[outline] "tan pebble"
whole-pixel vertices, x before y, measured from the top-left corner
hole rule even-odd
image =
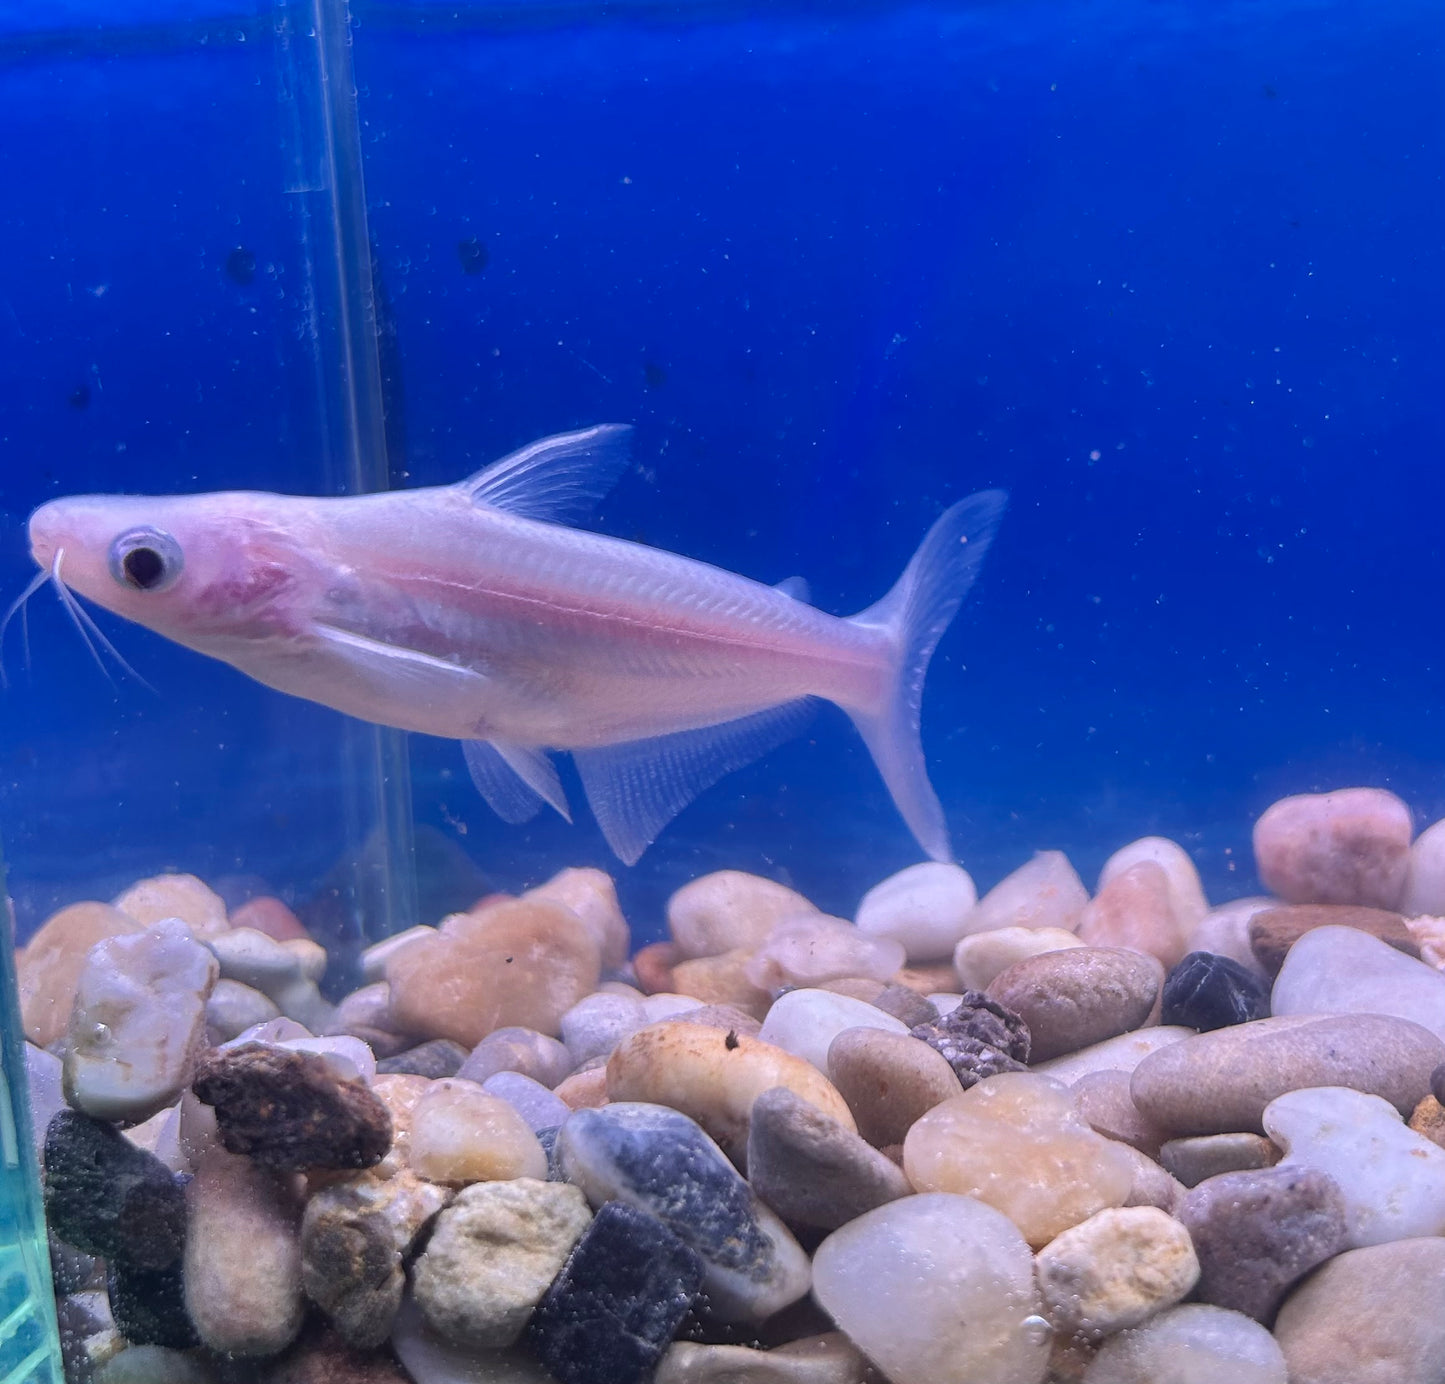
[[[108,938],[141,932],[145,926],[113,906],[98,902],[83,902],[69,905],[50,916],[16,957],[17,980],[23,1028],[27,1038],[38,1047],[47,1047],[64,1036],[67,1027],[79,977],[91,947]]]
[[[631,948],[630,929],[618,902],[614,880],[600,868],[564,868],[543,884],[523,894],[524,898],[549,900],[569,908],[585,926],[598,944],[602,967],[608,971],[626,964]]]
[[[952,961],[903,967],[891,977],[891,984],[907,988],[922,996],[940,992],[951,991],[957,982]]]
[[[664,941],[650,944],[639,949],[632,957],[632,967],[640,988],[647,994],[674,993],[672,967],[682,958],[675,944]]]
[[[545,900],[507,900],[476,915],[453,915],[436,938],[423,939],[390,957],[385,975],[391,987],[393,1028],[425,1036],[449,1038],[471,1048],[499,1026],[526,1026],[556,1037],[562,1014],[593,991],[600,977],[600,954],[596,941],[570,910]]]
[[[1100,892],[1117,876],[1141,861],[1149,861],[1161,867],[1167,876],[1174,915],[1186,932],[1195,928],[1210,910],[1197,869],[1188,853],[1174,841],[1158,836],[1138,839],[1115,852],[1106,862],[1100,873],[1099,886]]]
[[[1187,1192],[1186,1188],[1153,1159],[1127,1144],[1119,1143],[1115,1146],[1130,1159],[1132,1167],[1132,1179],[1129,1193],[1123,1204],[1127,1207],[1152,1206],[1174,1216]]]
[[[264,933],[277,941],[310,940],[310,935],[295,913],[281,900],[272,896],[263,895],[252,898],[235,910],[230,917],[231,926],[248,928]]]
[[[752,950],[762,944],[777,924],[793,916],[817,913],[815,906],[802,895],[774,881],[740,871],[724,870],[701,876],[675,892],[666,904],[668,927],[682,959],[712,956],[735,950]]]
[[[1004,1073],[988,1079],[928,1112],[912,1126],[904,1143],[904,1170],[919,1192],[950,1192],[978,1198],[1006,1214],[1035,1248],[1100,1210],[1123,1204],[1133,1182],[1133,1162],[1119,1146],[1091,1131],[1079,1117],[1071,1093],[1050,1079],[1030,1073]]]
[[[1092,947],[1124,947],[1154,955],[1166,968],[1173,968],[1186,952],[1187,924],[1176,915],[1170,879],[1163,867],[1150,860],[1143,860],[1117,873],[1084,909],[1077,930],[1079,938]]]
[[[244,1157],[213,1147],[204,1155],[186,1191],[188,1221],[184,1262],[185,1304],[203,1344],[220,1354],[263,1357],[280,1351],[296,1336],[304,1318],[299,1230],[300,1208],[291,1191],[293,1180],[270,1172]]]
[[[1088,1369],[1098,1351],[1098,1343],[1090,1341],[1056,1335],[1051,1346],[1046,1384],[1083,1384]]]
[[[961,1083],[946,1059],[928,1044],[916,1038],[872,1029],[847,1029],[835,1037],[828,1051],[828,1075],[854,1116],[860,1135],[876,1147],[901,1144],[909,1129],[927,1111],[962,1092]]]
[[[469,1081],[451,1078],[434,1081],[412,1110],[409,1159],[412,1172],[429,1181],[456,1184],[527,1177],[546,1180],[548,1161],[539,1141],[513,1106]]]
[[[643,1028],[622,1041],[607,1063],[607,1094],[612,1101],[640,1101],[669,1106],[694,1118],[737,1164],[744,1158],[752,1103],[763,1091],[782,1085],[843,1125],[850,1133],[857,1130],[847,1104],[827,1079],[810,1062],[751,1036],[683,1021],[670,1021]]]
[[[1405,925],[1418,948],[1420,959],[1438,970],[1445,970],[1445,916],[1421,915],[1406,919]]]
[[[377,1075],[371,1082],[371,1090],[385,1105],[392,1120],[393,1140],[391,1148],[381,1162],[371,1171],[373,1175],[384,1178],[403,1170],[409,1166],[412,1119],[416,1105],[432,1085],[431,1079],[409,1074]]]
[[[1037,1255],[1037,1274],[1048,1317],[1061,1334],[1096,1339],[1137,1324],[1185,1297],[1199,1278],[1200,1268],[1188,1230],[1169,1215],[1153,1207],[1105,1209],[1056,1237]]]
[[[1263,813],[1254,826],[1253,841],[1259,876],[1269,891],[1288,903],[1360,904],[1385,909],[1398,907],[1408,882],[1413,824],[1409,808],[1394,794],[1378,788],[1351,788],[1323,794],[1303,794],[1278,800]]]
[[[145,926],[173,917],[181,919],[200,941],[229,930],[231,926],[224,903],[219,896],[193,874],[161,874],[138,882],[113,900],[114,906]]]
[[[1169,1136],[1169,1131],[1149,1119],[1140,1111],[1132,1099],[1130,1074],[1121,1071],[1110,1070],[1087,1074],[1073,1084],[1072,1090],[1082,1118],[1098,1133],[1106,1137],[1132,1146],[1152,1159],[1157,1157],[1160,1147]]]
[[[961,939],[954,951],[953,965],[957,985],[963,990],[984,990],[998,974],[1017,962],[1052,951],[1085,946],[1072,932],[1054,927],[1039,928],[1013,926],[972,934]]]
[[[1062,851],[1041,851],[997,884],[980,900],[967,919],[968,933],[979,933],[1009,928],[1074,930],[1089,895],[1077,873]]]
[[[598,1108],[608,1103],[608,1082],[605,1062],[586,1070],[574,1073],[557,1085],[554,1093],[571,1109]]]
[[[1441,1147],[1445,1147],[1445,1109],[1433,1095],[1426,1095],[1419,1103],[1414,1110],[1408,1123],[1410,1128]]]
[[[754,951],[746,969],[749,981],[771,995],[786,987],[815,987],[822,982],[843,976],[867,976],[889,980],[905,965],[905,948],[894,939],[873,937],[859,931],[852,923],[817,912],[785,920],[771,931],[766,941]]]
[[[766,1013],[771,1001],[771,993],[755,985],[748,976],[748,967],[752,954],[741,949],[719,955],[681,961],[671,971],[674,992],[696,998],[706,1004],[720,1004],[734,1006],[761,1019]]]
[[[1277,976],[1291,947],[1306,933],[1325,926],[1344,926],[1368,933],[1407,955],[1419,959],[1419,945],[1402,915],[1391,911],[1355,905],[1308,904],[1271,907],[1252,914],[1248,924],[1249,943],[1259,964],[1270,978]]]

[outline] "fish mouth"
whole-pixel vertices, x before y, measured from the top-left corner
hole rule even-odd
[[[47,571],[53,567],[60,544],[63,527],[62,501],[53,501],[39,507],[31,516],[28,525],[28,536],[31,555],[38,566]]]

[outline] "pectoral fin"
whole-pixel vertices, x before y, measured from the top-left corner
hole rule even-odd
[[[668,822],[708,787],[799,733],[811,712],[812,699],[805,698],[722,724],[596,749],[572,751],[589,801],[609,846],[627,864],[633,864]]]

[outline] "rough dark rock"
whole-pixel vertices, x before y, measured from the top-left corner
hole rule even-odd
[[[1261,979],[1234,959],[1209,952],[1194,952],[1185,956],[1168,975],[1163,991],[1161,1023],[1208,1031],[1268,1017],[1270,1012],[1269,990]]]
[[[358,1169],[376,1165],[391,1147],[392,1123],[386,1107],[362,1082],[341,1077],[333,1065],[320,1055],[254,1042],[233,1049],[213,1050],[198,1062],[193,1088],[199,1100],[215,1107],[219,1133],[225,1149],[277,1170]]]
[[[161,1269],[142,1269],[117,1258],[108,1265],[107,1288],[111,1310],[117,1329],[131,1344],[163,1346],[174,1349],[189,1349],[201,1344],[185,1307],[182,1265],[178,1262]]]
[[[1310,1168],[1273,1168],[1255,1171],[1228,1173],[1204,1181],[1183,1197],[1175,1213],[1191,1234],[1201,1271],[1195,1294],[1199,1301],[1242,1312],[1268,1326],[1291,1287],[1308,1272],[1345,1249],[1347,1230],[1345,1205],[1338,1185],[1327,1174]]]
[[[605,1203],[534,1313],[527,1330],[527,1340],[539,1359],[561,1384],[640,1384],[649,1378],[698,1294],[703,1271],[699,1257],[653,1216],[619,1201]]]
[[[958,1007],[934,1022],[916,1026],[910,1030],[912,1036],[929,1044],[947,1060],[965,1089],[988,1077],[1004,1072],[1025,1070],[1031,1048],[1028,1028],[1020,1016],[977,991],[966,991]]]
[[[426,1042],[378,1062],[376,1071],[381,1075],[415,1075],[436,1079],[455,1076],[471,1051],[450,1039],[437,1039]]]
[[[343,1339],[358,1347],[377,1347],[385,1341],[402,1300],[405,1278],[393,1228],[380,1213],[308,1218],[304,1225],[302,1269],[303,1285],[308,1297],[325,1312]]]
[[[752,1103],[746,1159],[750,1184],[755,1193],[790,1224],[832,1230],[874,1208],[911,1193],[913,1189],[899,1167],[859,1137],[785,1087],[767,1090]]]
[[[71,1110],[61,1110],[47,1126],[44,1153],[45,1208],[50,1228],[59,1239],[87,1253],[107,1258],[124,1257],[137,1268],[160,1269],[179,1260],[184,1249],[186,1218],[184,1196],[170,1169],[152,1154],[136,1147],[109,1124]]]

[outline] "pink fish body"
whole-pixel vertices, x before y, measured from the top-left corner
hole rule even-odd
[[[626,468],[628,428],[606,425],[533,443],[458,485],[344,498],[313,498],[249,492],[157,497],[81,496],[51,501],[31,515],[32,556],[64,587],[194,650],[223,660],[270,687],[381,725],[461,740],[476,785],[504,820],[526,821],[545,801],[567,816],[567,802],[548,751],[572,751],[592,809],[615,853],[630,864],[695,794],[795,733],[811,698],[826,698],[847,710],[864,737],[904,818],[930,857],[950,858],[944,815],[928,782],[918,735],[919,699],[928,659],[976,573],[1005,506],[1000,491],[977,494],[943,513],[891,593],[855,618],[831,617],[793,594],[681,556],[573,528]]]

